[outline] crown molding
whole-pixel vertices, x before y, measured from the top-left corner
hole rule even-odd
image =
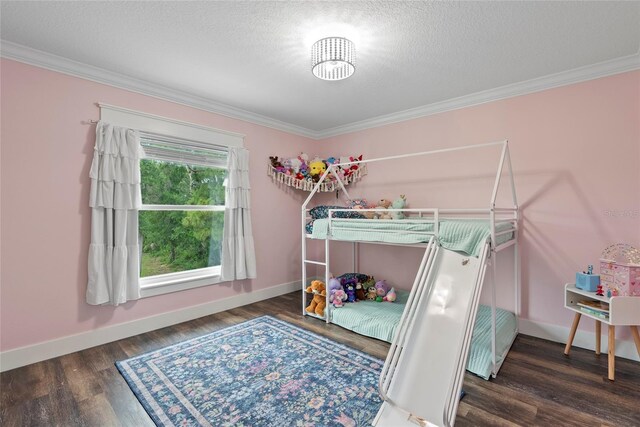
[[[536,92],[635,70],[640,69],[640,52],[632,55],[622,57],[542,77],[507,85],[423,106],[327,129],[316,133],[315,138],[322,139],[405,121],[436,114]]]
[[[278,130],[310,138],[317,139],[317,132],[255,113],[210,100],[206,98],[142,80],[79,62],[4,40],[0,40],[0,56],[9,59],[92,81],[191,107]]]
[[[131,91],[195,108],[316,140],[320,140],[336,136],[409,120],[540,91],[640,69],[640,52],[635,54],[521,82],[516,83],[410,109],[319,131],[313,130],[213,101],[209,99],[92,66],[4,40],[0,40],[0,56],[39,67]]]

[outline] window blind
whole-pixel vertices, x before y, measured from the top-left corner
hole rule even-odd
[[[145,152],[145,157],[151,159],[175,162],[184,164],[222,168],[226,168],[228,151],[227,147],[178,138],[141,132],[141,144]]]

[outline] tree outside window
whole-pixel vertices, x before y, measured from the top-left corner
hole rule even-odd
[[[224,217],[224,189],[223,184],[227,171],[221,167],[196,165],[183,162],[146,158],[141,161],[141,185],[143,206],[139,213],[139,231],[141,238],[141,277],[146,277],[220,266],[221,245]]]

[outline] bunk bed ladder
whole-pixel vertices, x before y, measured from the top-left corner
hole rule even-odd
[[[379,388],[383,403],[374,421],[374,427],[429,425],[450,426],[454,424],[476,316],[490,249],[489,240],[485,243],[478,258],[468,256],[441,248],[432,236],[426,249],[407,303],[392,343],[380,377]]]

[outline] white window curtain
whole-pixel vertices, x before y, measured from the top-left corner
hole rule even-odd
[[[144,153],[141,147],[139,133],[135,130],[115,126],[101,121],[97,125],[94,155],[90,173],[91,182],[90,205],[92,211],[91,226],[91,240],[88,259],[88,283],[86,297],[87,303],[92,305],[105,304],[115,305],[140,298],[139,273],[138,210],[141,206],[140,173],[139,159]]]
[[[249,153],[245,148],[230,147],[227,161],[228,175],[225,185],[225,208],[221,263],[221,277],[223,281],[238,280],[250,278],[256,278],[256,262],[250,215]]]

